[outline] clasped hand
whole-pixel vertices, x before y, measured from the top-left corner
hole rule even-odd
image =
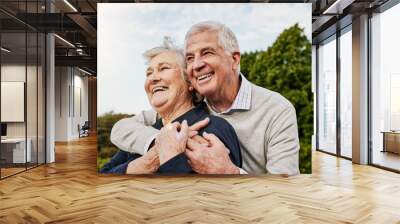
[[[140,173],[153,173],[163,164],[174,157],[184,152],[188,159],[188,161],[193,170],[202,174],[239,174],[239,169],[231,162],[229,155],[229,151],[221,141],[213,134],[204,133],[203,136],[197,135],[199,130],[207,126],[209,122],[209,118],[207,118],[196,123],[189,127],[185,119],[182,123],[176,122],[169,124],[162,128],[155,140],[155,144],[150,151],[142,157],[131,162],[128,167],[127,173],[137,174]]]
[[[160,166],[166,162],[176,156],[184,152],[186,148],[186,146],[189,136],[189,129],[186,119],[182,123],[176,122],[169,124],[162,128],[155,141],[155,146],[158,150],[159,154]]]

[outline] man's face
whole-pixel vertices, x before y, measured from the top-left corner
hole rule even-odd
[[[186,55],[187,71],[188,77],[195,89],[202,95],[208,98],[212,98],[217,96],[219,91],[232,83],[231,80],[238,77],[235,73],[240,59],[240,53],[232,54],[228,54],[218,43],[218,39],[217,32],[207,32],[203,32],[192,35],[187,41],[186,50]]]

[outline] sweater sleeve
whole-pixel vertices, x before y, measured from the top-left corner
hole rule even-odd
[[[280,174],[295,175],[299,174],[299,144],[297,122],[295,108],[291,105],[279,112],[275,119],[274,119],[272,127],[269,134],[266,134],[265,144],[266,144],[265,148],[267,149],[266,156],[267,161],[266,166],[267,173],[274,174]]]
[[[111,142],[119,148],[124,151],[135,153],[142,155],[148,151],[150,145],[155,138],[159,131],[151,126],[156,122],[157,115],[155,111],[151,110],[147,111],[143,111],[135,116],[133,117],[123,119],[117,122],[113,127],[111,131],[110,138]]]
[[[111,160],[102,167],[99,171],[101,173],[112,173],[125,174],[128,164],[133,160],[141,156],[137,154],[133,154],[123,151],[119,150],[111,159]]]
[[[184,153],[182,153],[178,155],[169,160],[160,166],[157,173],[164,174],[185,174],[192,173],[194,172],[188,163],[188,160]]]

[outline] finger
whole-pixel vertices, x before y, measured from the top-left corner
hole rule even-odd
[[[213,145],[217,144],[222,143],[219,139],[219,138],[215,136],[215,135],[211,133],[206,133],[204,130],[203,135],[203,137],[211,143],[211,145]]]
[[[198,131],[203,128],[206,127],[209,123],[210,119],[208,117],[204,119],[200,121],[199,121],[194,124],[190,126],[190,130],[194,131]]]
[[[209,144],[209,142],[203,137],[199,135],[196,135],[192,137],[191,138],[201,144],[208,146]]]
[[[186,120],[184,120],[181,125],[180,131],[178,132],[176,136],[177,136],[177,140],[179,141],[184,140],[185,142],[188,138],[189,133],[187,132],[189,132],[189,128]]]
[[[188,159],[188,161],[192,160],[195,156],[195,153],[193,152],[188,148],[186,148],[185,152],[184,152],[186,156]]]
[[[193,151],[197,150],[201,150],[205,149],[205,146],[199,143],[194,140],[190,139],[188,139],[187,144],[188,151],[189,150]]]
[[[173,128],[173,130],[178,130],[180,128],[181,124],[178,122],[175,122],[171,123],[171,124]]]
[[[189,133],[189,138],[193,138],[191,137],[198,135],[198,131],[192,131],[189,129],[190,130]]]
[[[188,136],[189,132],[189,128],[186,120],[184,120],[181,125],[180,132],[180,133],[186,135],[184,136]]]
[[[210,145],[214,145],[218,144],[222,145],[228,154],[230,154],[230,150],[227,148],[225,146],[218,137],[211,133],[208,133],[204,132],[202,136],[210,142]]]

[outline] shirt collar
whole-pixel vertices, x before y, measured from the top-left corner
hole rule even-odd
[[[250,110],[251,102],[251,86],[250,82],[246,79],[242,73],[241,72],[239,77],[241,81],[240,87],[235,99],[233,103],[230,108],[225,111],[224,111],[217,114],[226,114],[239,110]],[[210,109],[215,112],[215,111],[210,105]]]

